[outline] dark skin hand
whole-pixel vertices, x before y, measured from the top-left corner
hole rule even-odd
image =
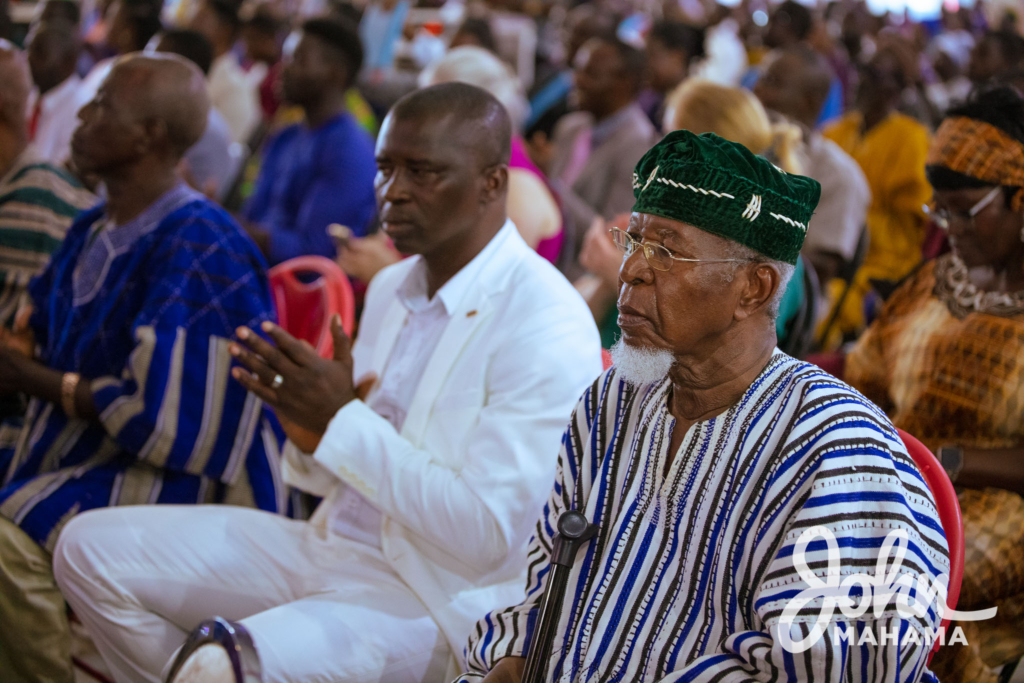
[[[494,668],[484,679],[483,683],[521,683],[526,661],[523,657],[507,657],[498,661]]]
[[[1024,453],[1019,449],[981,449],[965,448],[963,455],[963,467],[955,483],[957,487],[980,489],[990,487],[1008,490],[1024,496],[1024,468],[1021,464],[1024,460]]]
[[[0,347],[0,395],[20,392],[60,406],[62,397],[62,381],[64,373],[50,368],[12,348]],[[88,381],[83,377],[76,388],[75,399],[76,413],[79,418],[94,421],[98,419],[97,413]]]
[[[336,413],[351,401],[365,397],[376,379],[375,375],[367,377],[357,386],[353,378],[353,362],[351,354],[351,341],[342,329],[340,317],[336,315],[331,319],[331,330],[334,342],[334,359],[322,359],[308,342],[298,340],[273,323],[263,322],[262,329],[274,343],[268,342],[246,327],[236,330],[239,341],[229,347],[230,352],[248,371],[235,367],[231,375],[248,390],[273,407],[289,439],[305,453],[313,453]],[[284,380],[276,390],[270,386],[278,373]]]

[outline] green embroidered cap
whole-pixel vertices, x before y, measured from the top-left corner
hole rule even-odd
[[[820,197],[820,186],[817,181],[803,176],[788,174],[741,145],[708,133],[699,136],[684,130],[670,133],[643,156],[632,175],[635,200],[633,212],[646,213],[686,223],[744,245],[772,259],[795,264],[805,237],[808,223]]]

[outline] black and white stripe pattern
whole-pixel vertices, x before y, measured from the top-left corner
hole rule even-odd
[[[796,540],[807,527],[826,526],[838,541],[841,574],[874,573],[880,545],[891,530],[903,529],[910,538],[901,571],[933,578],[948,571],[947,547],[929,491],[888,419],[862,396],[826,373],[777,353],[740,402],[719,417],[692,426],[666,476],[665,465],[673,422],[667,408],[669,382],[634,389],[617,379],[614,368],[603,374],[580,400],[564,438],[555,485],[530,547],[527,597],[523,604],[490,614],[478,623],[465,653],[472,668],[486,672],[502,657],[523,655],[537,618],[536,605],[546,580],[553,530],[561,511],[579,509],[602,530],[576,560],[547,670],[547,681],[894,681],[930,680],[924,631],[940,624],[935,609],[922,618],[901,619],[892,601],[877,617],[871,610],[852,623],[837,609],[823,639],[804,653],[789,654],[778,641],[780,614],[790,598],[807,585],[795,570],[792,555]],[[808,633],[820,608],[820,599],[801,609],[791,631],[795,640]],[[809,546],[806,559],[818,577],[827,575],[826,554],[819,543]],[[868,629],[878,636],[881,628],[900,637],[875,646],[859,634]],[[851,640],[836,639],[836,627],[856,633]]]

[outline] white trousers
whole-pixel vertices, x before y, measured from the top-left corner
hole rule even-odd
[[[444,680],[451,651],[425,606],[387,564],[379,550],[333,534],[323,540],[310,525],[260,511],[226,506],[142,506],[109,508],[79,515],[65,527],[54,554],[55,574],[65,596],[91,635],[118,683],[157,682],[193,627],[214,615],[241,622],[254,637],[267,683],[306,682],[408,683]]]

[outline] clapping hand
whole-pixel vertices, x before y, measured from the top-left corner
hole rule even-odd
[[[497,662],[495,666],[491,671],[484,679],[483,683],[521,683],[525,667],[526,658],[516,657],[505,657]]]
[[[334,315],[330,323],[334,344],[333,359],[322,359],[308,342],[298,340],[273,323],[265,322],[261,327],[274,343],[268,342],[246,327],[237,329],[238,342],[229,347],[231,353],[245,369],[237,367],[232,370],[232,376],[247,389],[274,408],[289,438],[302,450],[308,453],[313,452],[335,414],[350,401],[365,396],[376,377],[367,378],[357,387],[354,382],[350,339],[343,331],[340,316]]]
[[[580,264],[599,279],[604,285],[613,289],[618,290],[619,271],[623,261],[623,254],[616,246],[609,232],[609,227],[617,227],[624,229],[628,225],[629,215],[617,217],[607,225],[600,217],[595,219],[585,234],[579,260]]]

